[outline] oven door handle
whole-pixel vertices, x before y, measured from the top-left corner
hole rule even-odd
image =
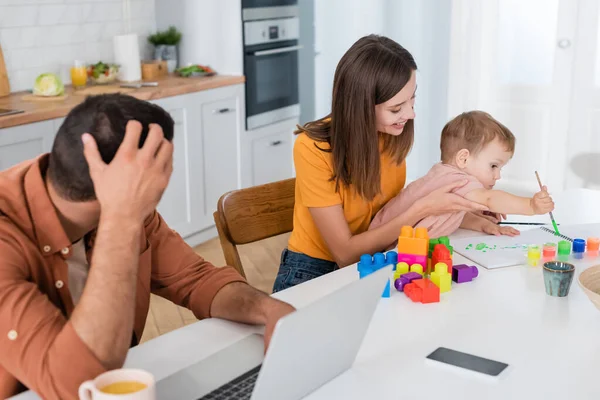
[[[299,45],[295,46],[286,47],[268,50],[257,51],[253,53],[253,55],[258,56],[262,56],[276,54],[290,52],[299,50],[303,48],[305,46]]]

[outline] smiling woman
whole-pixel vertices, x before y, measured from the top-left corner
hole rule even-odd
[[[406,168],[405,159],[413,144],[414,132],[414,106],[416,87],[416,64],[411,54],[397,43],[386,37],[371,35],[359,39],[342,57],[337,67],[334,78],[331,113],[325,117],[307,124],[297,130],[298,137],[294,146],[294,159],[296,171],[296,197],[294,213],[294,227],[287,248],[283,253],[274,291],[281,290],[356,262],[362,254],[382,251],[397,238],[402,225],[414,225],[425,216],[456,205],[460,201],[448,193],[453,187],[416,201],[410,209],[375,230],[367,231],[372,218],[389,200],[398,194],[405,184]]]

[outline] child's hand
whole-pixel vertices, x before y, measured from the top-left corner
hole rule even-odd
[[[530,201],[531,206],[533,210],[534,214],[545,214],[554,210],[554,203],[551,197],[547,191],[546,186],[543,186],[541,191],[535,194]]]
[[[477,216],[478,215],[486,219],[487,219],[495,224],[504,220],[506,220],[506,214],[499,213],[495,213],[490,211],[483,211],[481,212],[477,212]]]
[[[491,223],[483,225],[483,232],[492,235],[499,236],[503,235],[512,237],[520,235],[520,231],[517,230],[509,226],[500,226],[496,224]]]

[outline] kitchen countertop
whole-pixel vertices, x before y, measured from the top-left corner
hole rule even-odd
[[[25,92],[16,92],[4,97],[0,97],[0,108],[26,110],[19,114],[0,116],[0,128],[4,128],[63,117],[67,115],[69,111],[85,99],[86,95],[78,95],[70,86],[66,88],[66,98],[62,100],[30,101],[22,99],[31,93]],[[154,80],[160,85],[156,87],[144,87],[125,93],[142,100],[152,100],[238,84],[245,82],[245,76],[231,76],[219,75],[211,77],[184,78],[171,75],[170,76]]]

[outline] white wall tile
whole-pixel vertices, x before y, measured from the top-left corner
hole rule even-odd
[[[102,3],[93,4],[85,22],[113,21],[121,20],[123,8],[120,2],[116,3],[110,2],[104,2]]]
[[[86,23],[82,25],[83,30],[82,31],[82,35],[86,42],[93,42],[101,40],[103,33],[103,28],[104,24],[100,22],[96,23]]]
[[[0,43],[3,49],[12,91],[29,90],[39,73],[50,72],[59,74],[66,83],[70,83],[69,69],[75,59],[90,63],[99,61],[112,62],[114,58],[113,47],[113,37],[125,32],[127,28],[123,20],[123,7],[122,0],[0,0]],[[132,0],[130,28],[139,35],[141,57],[148,58],[151,53],[151,47],[147,42],[147,36],[156,31],[155,10],[154,0]]]
[[[26,5],[30,5],[51,4],[57,4],[64,3],[64,0],[0,0],[0,5],[19,5],[17,6]]]
[[[78,24],[81,18],[82,5],[53,4],[51,5],[47,5],[39,6],[38,19],[38,24],[43,26],[47,25],[66,24]]]
[[[145,0],[131,0],[131,19],[148,19],[154,15],[154,2],[149,2]]]
[[[35,26],[37,22],[38,7],[31,5],[25,6],[6,6],[0,7],[0,27],[4,28],[7,27]]]

